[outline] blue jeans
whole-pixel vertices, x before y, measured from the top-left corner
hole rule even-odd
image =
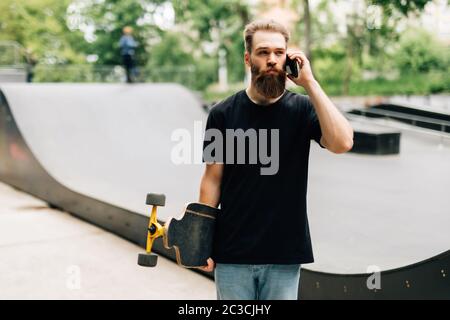
[[[218,300],[294,300],[298,299],[298,293],[299,285],[301,264],[284,265],[278,264],[255,265],[241,264],[225,264],[217,263],[215,270],[215,280]]]

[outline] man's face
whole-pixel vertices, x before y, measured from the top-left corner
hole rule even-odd
[[[253,37],[252,51],[250,55],[247,51],[245,54],[245,62],[251,68],[252,82],[259,93],[267,98],[275,98],[279,96],[284,92],[286,84],[286,74],[284,70],[284,66],[286,59],[286,41],[281,33],[266,31],[257,31]]]

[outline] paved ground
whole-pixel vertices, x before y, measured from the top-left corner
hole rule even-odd
[[[171,261],[160,257],[158,267],[150,269],[139,267],[136,263],[138,253],[143,252],[141,248],[112,234],[80,220],[67,213],[49,208],[45,202],[0,183],[0,299],[216,299],[214,282],[199,274],[179,267]]]

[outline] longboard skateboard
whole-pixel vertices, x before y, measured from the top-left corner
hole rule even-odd
[[[139,265],[147,267],[154,267],[157,263],[157,255],[151,252],[153,241],[158,237],[162,236],[164,245],[167,249],[174,248],[176,256],[177,263],[181,266],[188,268],[194,268],[207,265],[207,259],[211,257],[216,216],[221,211],[214,207],[199,203],[191,203],[187,204],[180,219],[170,218],[163,226],[156,220],[156,207],[165,205],[165,196],[158,194],[148,194],[146,203],[153,206],[148,228],[147,243],[147,249],[145,254],[139,254],[138,261]]]

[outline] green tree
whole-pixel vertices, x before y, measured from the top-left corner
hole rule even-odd
[[[195,57],[193,53],[195,45],[190,38],[178,32],[167,31],[161,37],[160,42],[151,47],[151,54],[145,67],[145,78],[151,81],[155,81],[170,82],[174,81],[188,86],[194,89],[202,89],[206,87],[211,83],[217,80],[216,69],[216,60],[210,57],[203,55]]]
[[[239,0],[222,1],[218,0],[174,0],[173,4],[175,11],[177,24],[185,26],[185,30],[195,30],[196,36],[194,41],[198,44],[197,51],[203,51],[206,44],[210,49],[208,53],[202,52],[193,53],[195,54],[217,58],[220,49],[225,49],[227,54],[227,64],[229,77],[231,81],[240,81],[244,78],[245,70],[243,61],[244,43],[242,36],[243,28],[249,21],[250,15],[248,6]]]
[[[66,9],[71,0],[2,0],[0,3],[0,40],[8,40],[15,41],[25,48],[33,52],[40,62],[53,64],[60,63],[79,63],[84,62],[85,56],[77,50],[76,44],[83,41],[82,34],[77,32],[70,32],[66,23]]]
[[[420,29],[412,29],[405,32],[400,38],[398,48],[395,53],[395,60],[397,65],[401,72],[406,73],[420,73],[429,72],[435,70],[446,70],[449,68],[450,56],[450,51],[442,44],[435,39],[432,35],[425,31]]]
[[[347,34],[342,40],[346,49],[347,55],[347,65],[344,78],[343,89],[344,94],[348,94],[350,83],[357,74],[356,69],[361,70],[367,64],[365,59],[369,58],[370,61],[375,61],[369,57],[377,57],[375,67],[379,70],[387,69],[392,63],[384,63],[390,59],[387,48],[395,44],[399,37],[397,30],[398,23],[411,13],[418,14],[423,10],[426,4],[433,0],[406,0],[387,1],[381,0],[366,0],[362,1],[364,10],[355,10],[348,15],[347,24]],[[378,25],[373,21],[378,11],[380,20]],[[374,13],[372,16],[370,12]]]
[[[383,7],[387,12],[391,14],[395,11],[397,11],[406,16],[410,13],[417,13],[421,12],[428,3],[434,0],[370,0],[370,3]]]
[[[87,41],[83,42],[83,50],[88,54],[99,56],[95,64],[102,65],[116,65],[121,64],[120,57],[120,53],[118,43],[121,36],[123,27],[130,26],[133,28],[133,36],[139,45],[136,51],[136,57],[138,65],[145,65],[148,60],[150,48],[152,40],[160,37],[163,32],[159,26],[154,22],[154,18],[163,4],[167,1],[159,0],[106,0],[102,1],[90,0],[75,0],[69,8],[69,17],[72,22],[71,25],[72,30],[78,30],[84,33]]]

